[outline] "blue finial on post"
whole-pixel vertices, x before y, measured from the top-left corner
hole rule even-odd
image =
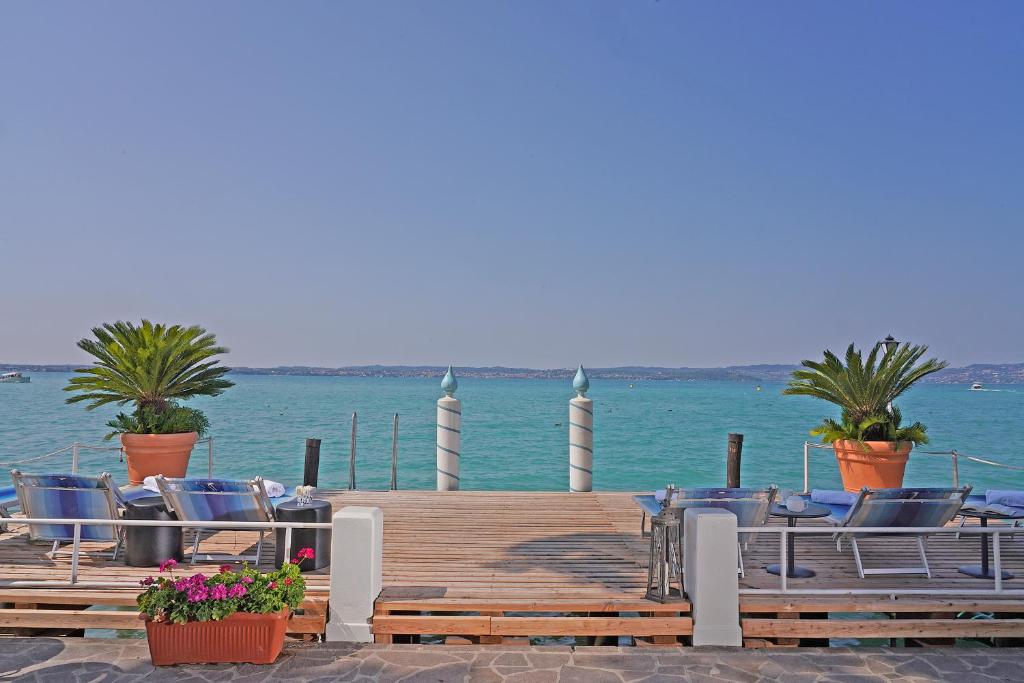
[[[441,388],[448,397],[452,397],[457,389],[458,385],[451,366],[449,366],[445,375],[441,383]]]
[[[577,393],[577,397],[585,397],[586,392],[589,390],[590,384],[582,364],[580,364],[572,383],[572,387]]]

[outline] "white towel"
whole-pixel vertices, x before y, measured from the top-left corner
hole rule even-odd
[[[283,484],[266,479],[263,482],[269,498],[275,498],[284,496],[286,490]]]
[[[148,476],[144,478],[143,485],[143,489],[149,491],[153,492],[158,493],[160,492],[156,482],[156,476]]]

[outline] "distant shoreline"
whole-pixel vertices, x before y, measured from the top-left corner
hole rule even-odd
[[[713,368],[676,368],[633,366],[602,368],[586,368],[589,378],[631,381],[730,381],[759,383],[786,382],[797,365],[764,364]],[[231,372],[237,374],[277,376],[372,377],[441,377],[446,368],[442,366],[368,365],[333,368],[309,366],[282,366],[265,368],[233,367]],[[967,384],[978,382],[988,385],[1011,384],[1024,384],[1024,363],[1011,364],[976,364],[958,368],[949,368],[922,381],[929,383],[946,384]],[[455,367],[458,377],[517,379],[571,379],[576,368],[538,369],[494,366],[490,367]],[[0,364],[0,371],[47,372],[72,372],[81,365],[65,364]]]

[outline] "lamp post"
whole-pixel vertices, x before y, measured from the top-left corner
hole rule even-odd
[[[885,358],[886,358],[899,347],[900,342],[894,338],[890,333],[887,337],[880,342],[884,348]],[[892,402],[890,401],[887,405],[888,412],[892,413]]]
[[[890,353],[896,350],[900,343],[899,341],[894,338],[890,333],[887,337],[880,342],[884,347],[886,356]]]

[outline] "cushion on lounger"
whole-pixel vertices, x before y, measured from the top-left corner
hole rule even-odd
[[[1016,507],[1024,507],[1024,491],[1020,490],[987,490],[985,496],[986,504],[990,505],[995,504]]]
[[[858,494],[839,490],[812,490],[810,497],[812,502],[827,505],[836,505],[851,506],[857,500]]]

